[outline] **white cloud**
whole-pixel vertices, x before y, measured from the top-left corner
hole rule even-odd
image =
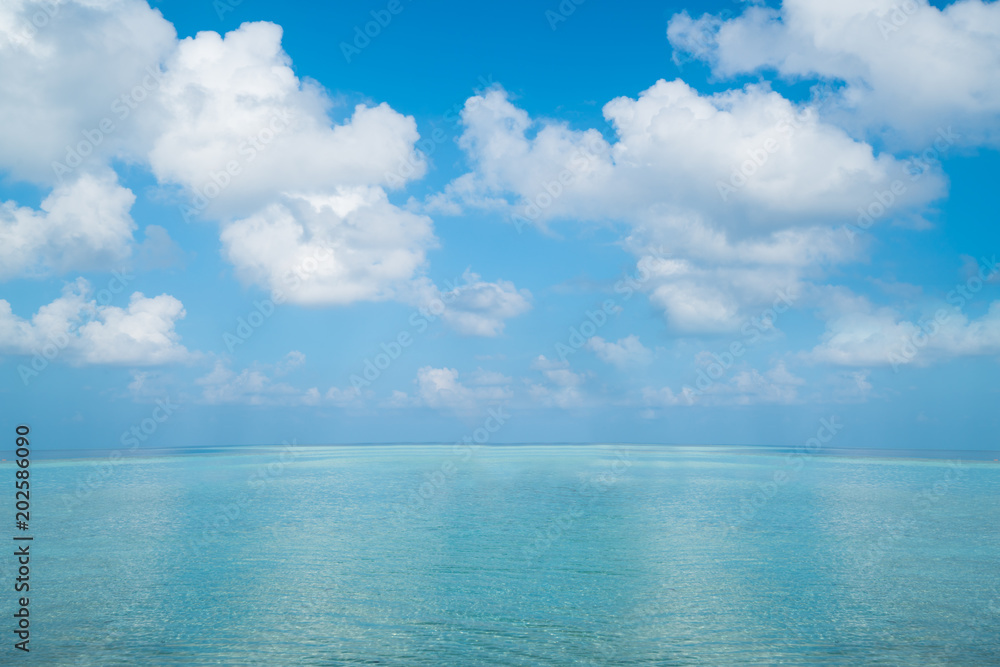
[[[642,392],[646,404],[655,407],[683,405],[743,405],[766,404],[794,404],[802,401],[799,392],[806,382],[788,371],[784,363],[780,361],[763,373],[753,368],[743,369],[724,380],[720,380],[697,390],[686,386],[677,394],[668,387],[659,389],[647,388]]]
[[[965,356],[1000,355],[1000,300],[991,303],[987,312],[973,320],[953,305],[941,307],[915,320],[907,319],[893,307],[875,308],[865,298],[854,299],[852,310],[830,318],[820,344],[804,356],[813,361],[855,367],[918,365],[923,366],[953,358]]]
[[[362,403],[362,395],[359,387],[351,387],[342,389],[337,387],[330,387],[324,395],[326,401],[338,407],[359,407]]]
[[[508,401],[513,395],[509,388],[495,384],[469,387],[458,381],[459,372],[452,368],[437,368],[426,366],[418,369],[416,381],[418,386],[416,399],[422,404],[432,408],[448,408],[460,410],[469,410],[484,402],[494,403]],[[406,395],[398,392],[397,400]]]
[[[7,0],[0,5],[0,122],[0,170],[6,170],[15,178],[42,184],[54,184],[58,179],[53,162],[67,163],[67,153],[84,154],[81,170],[107,164],[113,156],[133,160],[142,156],[159,113],[154,99],[158,86],[155,76],[160,62],[176,47],[174,27],[145,2],[129,0],[57,0],[50,2]],[[48,19],[36,29],[31,19],[38,14]]]
[[[192,198],[193,210],[221,221],[224,253],[242,279],[283,295],[296,304],[339,305],[392,298],[425,268],[427,249],[437,246],[430,218],[400,209],[389,202],[385,189],[422,175],[426,166],[414,146],[419,137],[415,121],[382,104],[373,107],[358,105],[348,119],[331,125],[332,100],[316,84],[300,81],[292,72],[290,59],[281,47],[282,28],[270,23],[247,23],[223,37],[210,31],[181,41],[175,55],[168,61],[160,95],[167,116],[148,159],[160,181],[180,184]]]
[[[306,355],[296,349],[286,354],[284,358],[275,365],[275,375],[284,375],[303,365],[306,360]]]
[[[420,401],[416,398],[410,396],[405,392],[398,390],[392,390],[390,397],[383,402],[384,407],[391,408],[405,408],[416,407],[420,405]]]
[[[526,313],[530,308],[531,293],[525,289],[518,290],[512,282],[503,280],[492,282],[482,281],[478,275],[467,272],[465,276],[466,283],[442,294],[442,298],[448,303],[443,319],[459,333],[489,337],[498,335],[504,331],[505,320]]]
[[[159,371],[131,369],[130,374],[132,379],[127,386],[127,396],[138,402],[144,402],[174,395],[170,387],[171,378]]]
[[[429,366],[418,369],[417,378],[419,395],[425,404],[431,407],[453,406],[468,407],[471,401],[469,389],[458,382],[458,371],[450,368],[434,368]]]
[[[766,69],[794,78],[817,78],[835,84],[821,93],[824,109],[841,123],[858,131],[879,134],[894,144],[920,150],[930,146],[940,128],[954,127],[959,143],[996,143],[1000,138],[997,116],[1000,106],[1000,5],[973,0],[959,0],[940,10],[924,0],[871,0],[847,2],[824,2],[820,0],[785,0],[779,10],[754,6],[728,22],[709,15],[693,21],[687,14],[676,15],[669,24],[668,36],[675,49],[708,61],[717,75],[730,76]]]
[[[885,190],[894,179],[910,177],[905,164],[887,154],[875,155],[871,146],[853,139],[836,126],[822,121],[814,110],[799,108],[761,84],[704,96],[680,80],[660,81],[635,98],[619,97],[605,104],[604,115],[614,128],[618,140],[609,145],[596,130],[574,131],[562,124],[534,120],[511,103],[499,87],[469,100],[462,117],[465,128],[460,142],[477,169],[444,194],[469,204],[507,200],[508,211],[542,223],[561,218],[584,220],[632,220],[656,210],[661,214],[699,214],[720,229],[760,235],[782,228],[805,227],[855,214],[858,206],[869,203],[875,189]],[[940,171],[923,176],[919,188],[911,187],[894,202],[898,211],[915,209],[944,194]],[[742,167],[749,176],[730,179]]]
[[[661,307],[674,328],[682,332],[734,332],[753,315],[776,303],[785,310],[795,304],[790,295],[802,290],[801,273],[795,269],[776,267],[739,267],[706,265],[696,268],[692,266],[681,272],[665,276],[654,274],[648,284],[651,302]]]
[[[513,381],[511,377],[506,376],[502,373],[494,371],[486,371],[479,367],[472,375],[470,379],[470,384],[481,386],[487,386],[508,385]]]
[[[217,361],[212,371],[194,382],[203,387],[201,401],[210,404],[289,405],[300,405],[308,403],[311,395],[308,390],[303,392],[285,383],[277,383],[261,370],[247,368],[236,374],[221,361]]]
[[[465,127],[460,143],[476,168],[427,201],[429,210],[454,210],[459,205],[488,208],[508,213],[518,223],[545,227],[557,219],[584,222],[624,221],[634,228],[627,245],[640,256],[649,245],[667,245],[674,259],[660,264],[656,277],[641,286],[677,330],[693,333],[727,330],[774,299],[777,291],[823,277],[831,266],[861,257],[862,244],[855,244],[839,227],[858,218],[858,209],[875,201],[876,193],[893,199],[884,218],[923,226],[922,209],[945,193],[946,181],[937,167],[928,168],[915,183],[906,164],[888,154],[876,155],[873,148],[821,119],[814,109],[800,108],[761,84],[705,96],[679,81],[660,81],[634,99],[619,97],[604,106],[604,115],[615,129],[616,141],[610,144],[595,130],[575,131],[560,123],[534,120],[510,102],[502,89],[495,88],[468,101],[462,116]],[[897,180],[905,185],[894,194],[889,190]]]
[[[168,116],[149,158],[159,180],[181,184],[204,214],[221,220],[224,254],[244,281],[259,285],[302,305],[337,305],[389,299],[409,300],[412,293],[425,290],[426,251],[437,246],[430,218],[390,204],[386,190],[421,176],[427,167],[415,144],[419,137],[414,119],[398,113],[385,104],[358,107],[340,125],[329,122],[332,102],[317,85],[297,79],[281,46],[281,27],[268,23],[251,23],[224,36],[209,31],[182,41],[167,65],[160,95]],[[525,297],[509,283],[477,283],[459,287],[444,319],[463,334],[494,336],[503,330],[503,320],[525,311]]]
[[[735,333],[753,317],[772,310],[780,313],[803,304],[799,296],[808,290],[808,278],[822,276],[821,265],[840,239],[828,230],[825,234],[801,234],[793,230],[779,236],[773,243],[740,244],[736,249],[724,242],[713,252],[705,244],[700,251],[689,251],[687,258],[669,258],[650,251],[637,234],[626,239],[625,247],[640,256],[634,276],[616,283],[616,290],[628,288],[648,294],[651,303],[662,309],[671,327],[681,333],[722,332]],[[665,234],[643,230],[644,235],[657,234],[657,238],[671,238]],[[683,247],[683,231],[673,237]],[[682,221],[675,221],[677,230],[684,228]],[[823,240],[829,240],[831,244],[824,249]],[[809,258],[817,264],[808,265]]]
[[[806,381],[794,375],[786,369],[784,362],[779,362],[763,374],[755,369],[744,370],[734,375],[728,383],[716,385],[714,392],[710,391],[720,403],[728,399],[737,404],[759,404],[763,403],[792,404],[800,402],[799,389]]]
[[[426,279],[413,282],[408,300],[435,317],[439,317],[452,328],[461,334],[488,337],[495,337],[504,331],[506,320],[523,314],[531,308],[531,293],[525,289],[518,290],[512,282],[504,280],[493,282],[482,281],[481,276],[466,269],[460,283],[453,285],[449,281],[443,291]]]
[[[339,407],[356,407],[361,405],[361,391],[356,388],[341,389],[333,386],[323,395],[318,388],[299,389],[288,383],[275,381],[275,377],[286,374],[305,363],[305,355],[297,351],[292,351],[276,364],[256,364],[237,373],[222,361],[218,361],[210,372],[194,382],[202,387],[201,402],[212,405],[223,404],[234,404],[272,406],[318,406],[327,404]]]
[[[601,360],[621,368],[644,364],[652,360],[652,352],[642,344],[637,335],[630,335],[615,342],[609,342],[599,336],[594,336],[588,340],[586,347],[594,352]]]
[[[532,368],[541,372],[546,381],[539,383],[529,380],[525,380],[529,396],[533,405],[571,409],[582,407],[587,404],[587,398],[581,389],[587,378],[582,374],[572,371],[568,362],[551,360],[540,354],[532,363]]]
[[[120,186],[114,172],[105,172],[100,175],[82,174],[75,180],[56,187],[42,202],[38,210],[17,205],[13,200],[0,204],[0,279],[19,276],[36,277],[111,266],[120,266],[130,257],[135,225],[129,212],[136,198],[131,191]]]
[[[243,216],[266,207],[282,194],[333,195],[341,188],[393,185],[421,175],[426,167],[414,145],[419,137],[414,119],[397,113],[384,103],[373,107],[358,105],[351,116],[340,124],[330,125],[331,100],[317,84],[299,81],[291,68],[291,60],[281,47],[282,28],[269,22],[247,23],[224,36],[207,31],[181,41],[166,66],[160,98],[167,114],[149,158],[156,176],[163,182],[174,182],[203,195],[214,174],[226,173],[227,163],[235,162],[240,171],[212,197],[215,188],[209,187],[209,211],[214,217]],[[407,178],[400,177],[401,165],[412,165]]]
[[[856,370],[837,373],[832,379],[832,400],[839,402],[854,403],[867,401],[873,393],[873,386],[869,378],[870,370]]]
[[[77,364],[116,364],[140,366],[186,361],[194,357],[182,344],[174,328],[177,321],[185,316],[183,305],[174,297],[165,294],[149,298],[138,292],[133,293],[126,308],[98,304],[95,300],[89,298],[91,290],[89,283],[82,278],[64,288],[62,296],[40,308],[30,321],[14,315],[8,302],[0,299],[0,349],[12,354],[26,355],[45,354],[45,350],[58,350],[51,357],[64,354],[67,361]]]
[[[643,399],[647,405],[657,407],[667,407],[679,405],[692,405],[696,398],[693,390],[688,387],[683,388],[679,393],[675,393],[670,387],[663,387],[659,389],[648,387],[643,390]]]
[[[47,186],[58,181],[52,162],[61,159],[68,185],[59,185],[37,212],[9,202],[0,213],[1,275],[45,275],[129,257],[134,226],[127,212],[134,198],[109,176],[89,176],[117,159],[148,165],[160,183],[178,189],[184,218],[199,215],[220,222],[223,252],[241,279],[280,294],[293,304],[342,305],[362,301],[402,299],[423,288],[427,251],[437,245],[430,218],[392,205],[386,192],[426,173],[426,162],[415,146],[419,138],[415,120],[381,104],[359,104],[352,110],[339,108],[318,82],[298,79],[281,44],[282,27],[266,22],[246,23],[223,36],[209,30],[178,41],[172,25],[144,3],[131,0],[67,0],[50,4],[54,17],[33,36],[22,36],[19,30],[42,5],[15,0],[0,10],[0,99],[0,139],[7,149],[0,158],[0,169]],[[527,310],[526,294],[507,282],[478,283],[459,288],[447,320],[462,333],[492,336],[501,333],[504,320]],[[154,257],[144,246],[141,256],[166,266],[178,259],[176,252]],[[82,164],[65,158],[67,144],[86,154]],[[149,238],[170,239],[166,231],[151,225]],[[17,256],[5,257],[10,249],[24,249]]]
[[[166,294],[148,298],[137,292],[133,294],[126,309],[110,306],[98,308],[98,318],[81,325],[78,330],[81,341],[80,352],[85,363],[150,364],[166,363],[185,360],[190,356],[179,342],[179,336],[174,330],[176,321],[184,317],[185,312],[180,301]]]
[[[224,253],[242,279],[262,286],[294,303],[313,305],[343,304],[393,298],[401,288],[408,293],[409,282],[425,262],[425,251],[436,244],[430,219],[391,206],[381,188],[340,189],[336,194],[311,197],[288,197],[247,218],[227,224],[221,232]]]
[[[0,171],[13,179],[53,188],[37,211],[8,201],[0,212],[0,277],[55,275],[121,265],[132,253],[134,224],[128,213],[135,196],[120,185],[109,166],[114,159],[132,163],[144,161],[162,117],[159,95],[160,65],[176,47],[174,27],[145,2],[133,0],[11,0],[0,7],[0,146]]]

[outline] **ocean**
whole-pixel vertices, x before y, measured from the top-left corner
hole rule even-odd
[[[33,461],[31,467],[31,653],[13,656],[18,664],[59,665],[998,665],[1000,659],[1000,467],[991,454],[833,451],[814,454],[782,448],[659,447],[614,444],[458,447],[439,445],[217,448]],[[16,561],[0,557],[4,609],[13,610]],[[5,611],[4,641],[14,643],[12,611]],[[12,464],[5,462],[0,477],[13,478]],[[13,665],[9,645],[0,654]]]

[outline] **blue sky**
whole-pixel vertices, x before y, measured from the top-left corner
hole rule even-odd
[[[743,3],[513,2],[476,5],[410,1],[339,4],[72,0],[54,3],[12,2],[0,11],[0,383],[6,424],[28,421],[50,449],[121,447],[135,428],[148,447],[220,444],[451,441],[475,434],[499,408],[506,416],[489,441],[800,444],[833,415],[844,424],[834,446],[964,449],[995,448],[1000,299],[993,185],[1000,168],[1000,10],[995,3]]]

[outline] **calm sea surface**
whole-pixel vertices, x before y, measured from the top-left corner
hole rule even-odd
[[[962,461],[798,454],[777,449],[614,446],[488,446],[472,452],[447,446],[398,446],[269,448],[34,462],[31,467],[31,654],[13,655],[14,558],[0,557],[3,619],[0,663],[56,665],[1000,665],[1000,465],[989,455],[969,455]],[[0,480],[14,478],[9,462],[0,465]]]

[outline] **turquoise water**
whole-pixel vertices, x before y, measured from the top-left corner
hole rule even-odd
[[[0,662],[53,665],[855,665],[1000,665],[1000,463],[788,455],[782,452],[622,446],[484,447],[472,453],[447,446],[303,447],[138,458],[35,462],[32,467],[31,655],[13,655],[9,620]],[[13,607],[13,558],[0,558],[4,610]],[[2,479],[14,475],[8,462],[0,467]]]

